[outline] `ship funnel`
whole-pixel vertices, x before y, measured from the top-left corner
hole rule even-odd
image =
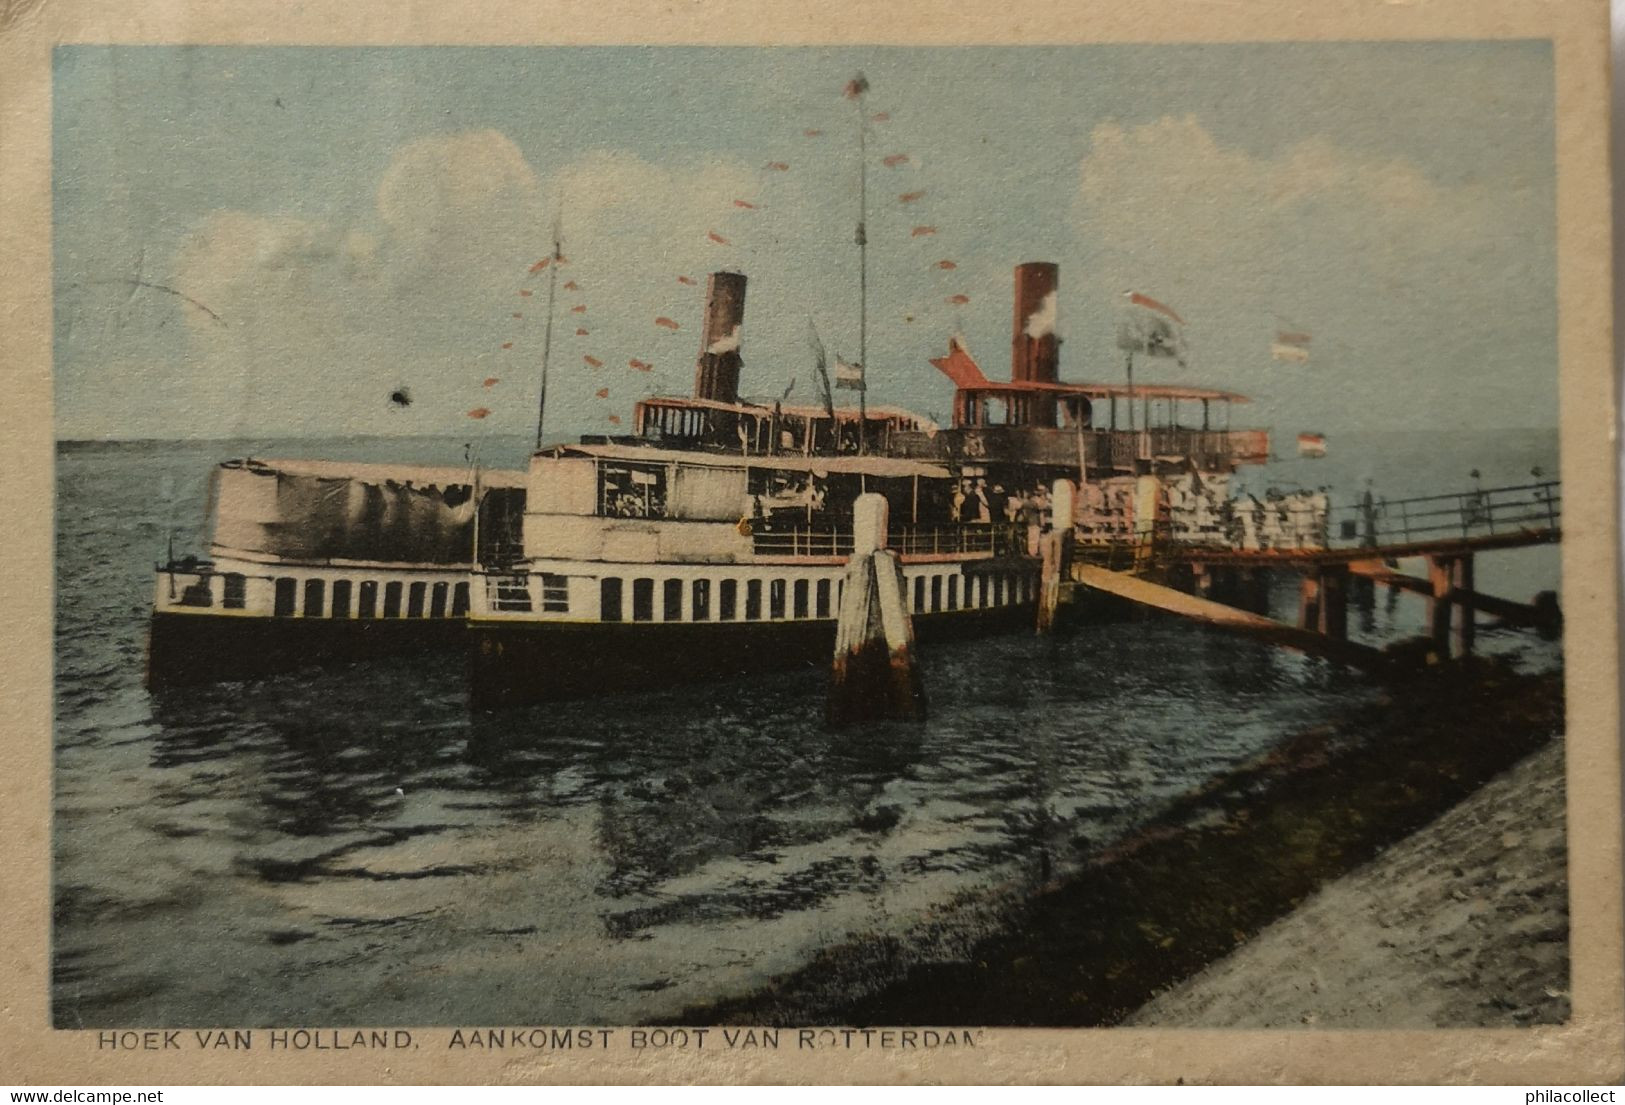
[[[701,347],[696,367],[694,394],[696,398],[731,403],[738,401],[741,364],[740,338],[745,302],[746,278],[743,273],[720,271],[709,275]]]
[[[1045,262],[1025,262],[1014,269],[1014,310],[1011,378],[1013,382],[1054,383],[1058,378],[1058,341],[1056,332],[1058,269],[1056,264]],[[1053,427],[1056,423],[1054,403],[1032,400],[1023,404],[1018,421],[1033,425]]]

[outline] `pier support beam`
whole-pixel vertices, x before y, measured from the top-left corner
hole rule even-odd
[[[838,617],[838,628],[826,705],[826,720],[832,726],[886,719],[923,720],[926,715],[926,699],[914,655],[914,637],[905,597],[904,579],[899,557],[885,547],[888,524],[888,502],[878,494],[860,494],[854,504],[854,550],[847,564]]]

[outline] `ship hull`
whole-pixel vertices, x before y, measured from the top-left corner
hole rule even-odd
[[[151,690],[261,678],[301,669],[375,658],[441,651],[458,656],[467,636],[462,619],[363,619],[281,618],[158,611],[151,616],[146,683]]]
[[[834,619],[738,622],[626,623],[496,620],[469,623],[470,707],[485,711],[545,702],[658,689],[687,684],[732,680],[763,673],[806,669],[827,671],[832,660],[836,631]],[[1000,607],[913,615],[916,640],[924,644],[1034,630],[1036,611],[1033,602]]]

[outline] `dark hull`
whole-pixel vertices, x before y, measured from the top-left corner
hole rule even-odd
[[[466,641],[466,628],[463,619],[374,619],[276,618],[187,614],[156,612],[151,617],[146,685],[153,689],[258,678],[314,666],[440,650],[457,654]]]
[[[832,661],[836,630],[835,621],[789,621],[679,623],[477,622],[470,626],[469,674],[471,707],[482,710],[736,678],[759,673],[803,668],[827,671]],[[1036,613],[1033,603],[1005,607],[914,615],[915,638],[922,644],[1016,632],[1034,632]]]

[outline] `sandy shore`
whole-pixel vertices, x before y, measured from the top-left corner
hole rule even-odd
[[[1397,1028],[1441,1026],[1512,1026],[1563,1021],[1569,1014],[1569,966],[1562,741],[1531,755],[1460,804],[1360,868],[1326,886],[1232,954],[1158,996],[1125,1022],[1140,1026]]]

